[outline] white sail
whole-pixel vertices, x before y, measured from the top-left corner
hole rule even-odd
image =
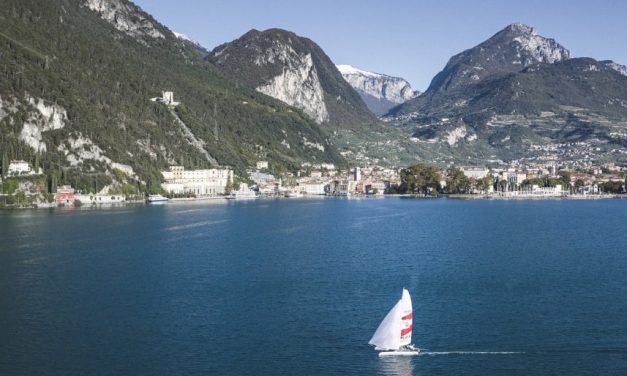
[[[401,304],[401,315],[400,317],[401,321],[400,342],[400,346],[410,345],[412,340],[413,320],[412,304],[410,295],[407,289],[403,289],[402,297],[400,302]]]
[[[402,297],[385,317],[375,332],[368,344],[375,345],[377,350],[398,350],[400,347],[411,344],[412,322],[412,308],[411,299],[408,291],[403,289]]]
[[[400,299],[385,317],[375,332],[368,344],[376,346],[376,350],[397,350],[400,346],[400,337],[401,323],[400,319],[401,309],[401,303]]]

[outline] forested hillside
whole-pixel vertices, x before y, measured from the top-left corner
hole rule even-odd
[[[68,183],[86,190],[116,181],[135,185],[144,183],[153,188],[162,179],[159,171],[171,164],[181,164],[188,168],[230,165],[240,173],[259,159],[269,160],[275,170],[294,169],[304,160],[343,163],[343,159],[322,129],[299,110],[248,88],[240,87],[222,76],[211,64],[203,60],[202,50],[190,42],[182,40],[132,4],[121,0],[5,0],[0,8],[0,154],[4,165],[10,159],[23,159],[43,168],[50,184]],[[171,90],[181,105],[172,109],[149,98],[161,96],[161,90]]]

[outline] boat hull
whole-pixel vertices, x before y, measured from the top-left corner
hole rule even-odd
[[[403,356],[417,356],[420,354],[420,350],[408,350],[402,351],[404,350],[400,350],[398,351],[382,351],[378,353],[379,357]]]

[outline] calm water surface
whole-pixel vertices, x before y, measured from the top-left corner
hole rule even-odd
[[[196,374],[270,375],[366,374],[389,375],[466,375],[627,374],[627,200],[587,201],[465,201],[386,198],[361,200],[317,199],[179,204],[86,210],[0,212],[0,375]],[[400,296],[402,287],[411,290],[414,307],[414,343],[427,351],[427,355],[408,359],[379,359],[367,343],[380,321]]]

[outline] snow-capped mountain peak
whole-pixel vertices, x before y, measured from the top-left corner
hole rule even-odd
[[[407,81],[402,78],[390,76],[383,74],[367,71],[348,65],[336,65],[337,68],[345,79],[360,95],[371,111],[377,115],[383,115],[393,107],[417,96],[419,93],[412,90],[411,86]]]
[[[174,31],[172,31],[172,32],[177,39],[189,42],[197,46],[200,46],[200,44],[196,41],[191,38],[185,34]]]
[[[337,69],[343,74],[341,75],[361,75],[371,77],[388,77],[388,76],[381,74],[363,70],[350,65],[344,64],[338,64],[340,65],[336,65]]]

